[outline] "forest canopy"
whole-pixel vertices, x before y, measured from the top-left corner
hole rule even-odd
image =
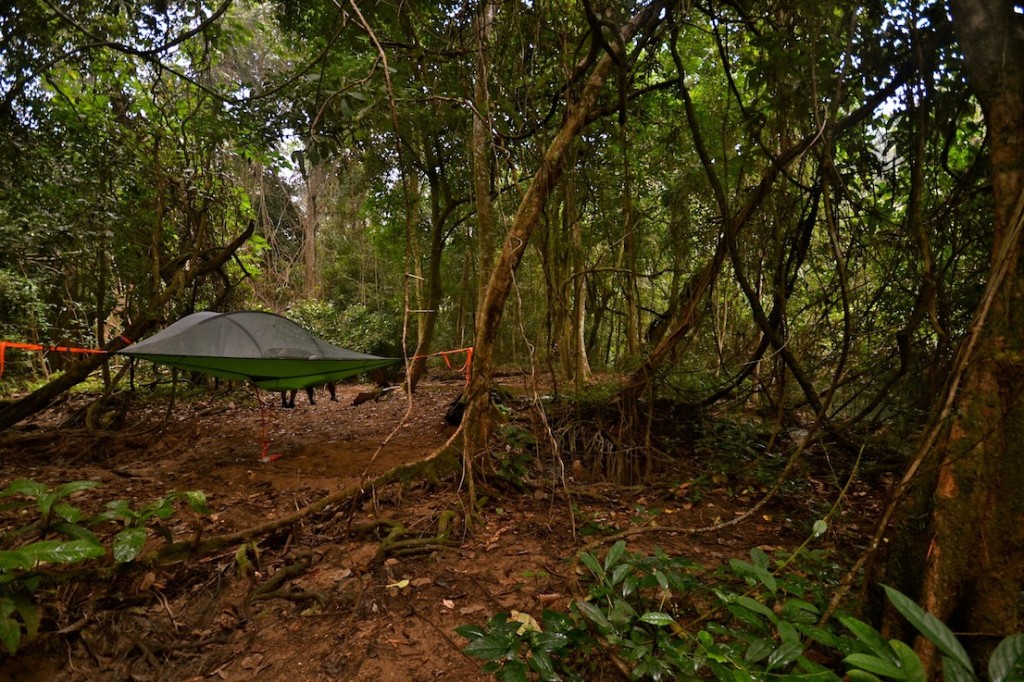
[[[931,520],[925,545],[906,548],[926,567],[909,593],[967,630],[1005,635],[1018,627],[1023,573],[1019,491],[1024,472],[1011,447],[1024,428],[1020,399],[1024,326],[1020,163],[1024,163],[1024,19],[1020,5],[997,0],[832,2],[782,1],[639,2],[482,0],[467,2],[31,0],[0,8],[0,340],[116,349],[194,311],[255,309],[284,314],[332,343],[361,352],[409,358],[406,387],[413,392],[432,351],[475,346],[473,377],[466,391],[465,452],[484,453],[491,431],[490,386],[498,368],[538,374],[582,402],[597,402],[617,439],[615,453],[596,464],[609,479],[631,484],[657,476],[666,445],[650,437],[651,424],[669,415],[712,409],[748,410],[833,442],[850,462],[863,453],[898,473],[894,495]],[[73,363],[21,353],[7,359],[3,386],[32,391],[0,407],[0,430],[9,428],[102,366],[111,378],[102,356]],[[970,567],[956,538],[969,528],[987,528],[1000,538],[989,562]],[[488,464],[478,461],[469,481],[487,479]]]

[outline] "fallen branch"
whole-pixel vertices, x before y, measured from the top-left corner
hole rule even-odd
[[[354,486],[334,493],[318,500],[287,516],[236,532],[196,540],[175,542],[152,552],[134,563],[138,568],[154,567],[209,554],[268,535],[280,529],[295,525],[315,513],[334,505],[356,502],[368,496],[373,489],[397,482],[406,482],[412,480],[438,480],[461,469],[460,453],[447,444],[422,460],[397,467],[377,477],[364,486]]]

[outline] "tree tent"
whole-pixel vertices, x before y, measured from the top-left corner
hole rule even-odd
[[[272,390],[302,389],[334,381],[398,362],[397,358],[386,358],[340,348],[314,336],[297,324],[276,314],[254,311],[241,311],[228,313],[206,312],[195,313],[182,318],[156,334],[116,352],[127,356],[226,379],[247,380],[262,388]]]

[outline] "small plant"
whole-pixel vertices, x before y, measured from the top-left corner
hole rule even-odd
[[[657,550],[651,557],[628,553],[621,541],[611,547],[602,562],[591,553],[581,553],[578,560],[590,573],[588,597],[572,602],[569,613],[544,612],[540,625],[527,614],[497,614],[484,626],[465,625],[456,630],[470,641],[464,652],[488,661],[484,668],[504,681],[549,680],[583,680],[596,671],[589,655],[596,652],[615,657],[634,680],[715,679],[725,682],[750,682],[775,678],[821,682],[840,682],[840,657],[846,668],[845,678],[855,682],[881,682],[882,678],[904,682],[927,682],[921,661],[910,646],[898,640],[885,640],[874,628],[854,618],[842,615],[838,619],[851,636],[820,623],[821,613],[815,603],[804,598],[805,579],[771,570],[769,556],[755,547],[748,560],[734,559],[716,573],[713,585],[700,582],[695,565]],[[884,587],[887,597],[897,610],[942,653],[945,682],[976,682],[980,679],[960,642],[946,626],[896,589]],[[987,663],[987,679],[991,682],[1024,682],[1024,633],[1004,638]],[[816,524],[812,538],[821,535],[823,521]]]
[[[886,641],[878,631],[853,617],[840,617],[841,621],[857,638],[866,650],[848,655],[844,660],[849,669],[846,675],[855,682],[880,682],[880,677],[909,682],[926,682],[925,668],[915,651],[905,643],[895,639]],[[912,600],[894,588],[882,586],[891,604],[927,639],[942,653],[943,673],[946,682],[977,682],[979,678],[963,646],[949,628],[934,616],[926,612]],[[1024,634],[1016,634],[1004,638],[992,653],[987,665],[988,681],[993,682],[1019,682],[1024,679]]]
[[[18,479],[0,492],[0,512],[16,512],[20,525],[5,532],[2,537],[5,548],[0,550],[0,643],[10,653],[15,653],[23,640],[36,636],[41,619],[37,596],[41,591],[46,573],[56,568],[106,556],[107,549],[91,528],[112,520],[126,526],[113,536],[111,551],[114,561],[119,564],[134,560],[145,542],[150,521],[154,530],[170,541],[170,533],[162,523],[174,513],[176,501],[183,500],[197,513],[208,514],[205,497],[200,491],[172,493],[135,511],[124,501],[109,502],[106,512],[88,518],[69,501],[73,496],[100,485],[99,481],[75,481],[52,487],[27,479]],[[33,511],[30,522],[21,520]]]

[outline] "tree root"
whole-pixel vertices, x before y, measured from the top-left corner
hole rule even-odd
[[[424,459],[414,463],[399,466],[379,476],[367,484],[342,490],[322,498],[285,517],[236,532],[205,538],[197,537],[191,541],[181,541],[169,544],[137,560],[134,565],[141,568],[159,566],[213,553],[260,538],[280,529],[295,525],[312,514],[322,511],[331,506],[342,506],[346,503],[356,502],[370,495],[372,490],[393,483],[414,480],[435,481],[461,470],[461,453],[450,445],[445,445]]]
[[[391,530],[381,543],[373,561],[382,561],[389,557],[404,557],[428,554],[458,547],[459,543],[450,539],[452,528],[457,515],[453,510],[447,510],[441,513],[437,523],[437,534],[432,537],[422,537],[409,531],[398,522],[390,521]]]

